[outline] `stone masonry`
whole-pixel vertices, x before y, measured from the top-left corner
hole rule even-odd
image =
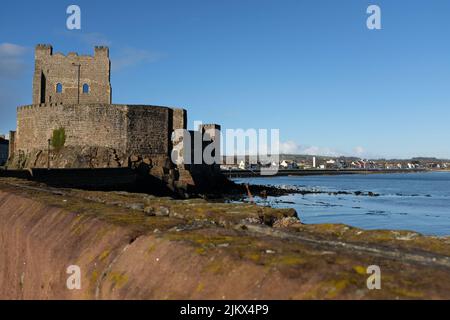
[[[173,163],[170,155],[175,144],[184,142],[172,140],[176,129],[187,129],[187,113],[185,109],[146,105],[123,105],[111,104],[110,68],[109,49],[105,47],[96,47],[94,56],[79,56],[75,53],[70,53],[66,56],[60,53],[54,54],[51,45],[37,45],[35,56],[35,72],[33,82],[33,105],[17,107],[17,130],[11,132],[12,141],[9,152],[8,167],[17,169],[28,168],[108,168],[129,167],[139,169],[171,185],[193,185],[195,180],[191,175],[188,166]],[[53,145],[57,132],[63,135],[60,146]],[[205,168],[205,174],[210,175],[211,168]],[[212,144],[216,138],[211,137]]]
[[[94,56],[79,56],[75,53],[70,53],[66,56],[60,53],[53,54],[53,48],[49,45],[38,45],[35,50],[35,68],[33,82],[33,104],[59,103],[74,104],[98,103],[111,104],[110,68],[109,49],[106,47],[95,47]]]

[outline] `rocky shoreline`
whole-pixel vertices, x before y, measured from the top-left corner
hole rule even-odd
[[[450,278],[450,237],[430,237],[407,231],[368,231],[339,224],[305,225],[298,218],[295,210],[264,207],[249,203],[226,203],[196,198],[183,200],[166,197],[157,197],[139,193],[90,191],[73,189],[52,188],[42,184],[18,179],[0,178],[0,236],[3,248],[0,254],[0,298],[9,299],[269,299],[450,299],[450,283],[441,280]],[[65,286],[67,265],[79,265],[83,272],[82,291],[69,291]],[[382,290],[369,290],[366,285],[368,276],[366,268],[376,264],[382,269]],[[250,187],[253,194],[265,190],[269,194],[288,192],[293,190],[276,191]],[[248,190],[245,186],[239,186],[237,190]]]
[[[272,197],[279,197],[287,195],[298,194],[302,195],[315,194],[340,195],[349,195],[362,196],[377,197],[381,195],[370,191],[332,191],[312,190],[299,187],[287,186],[262,185],[248,184],[237,184],[231,181],[232,185],[220,196],[225,199],[230,200],[241,201],[248,198],[249,195],[263,198]],[[212,199],[218,197],[213,195]]]

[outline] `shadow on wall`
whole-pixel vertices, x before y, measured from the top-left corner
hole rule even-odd
[[[73,188],[97,191],[122,191],[142,193],[149,193],[157,195],[165,195],[176,196],[176,193],[171,190],[160,180],[154,177],[148,176],[144,177],[139,175],[138,172],[129,168],[101,168],[99,169],[49,169],[11,170],[0,170],[0,177],[7,177],[23,179],[44,183],[49,186],[57,188]]]
[[[194,185],[187,188],[170,188],[167,182],[157,177],[147,174],[142,174],[139,169],[125,168],[101,168],[91,169],[87,168],[85,169],[40,169],[18,170],[0,170],[0,177],[9,177],[29,180],[44,183],[50,187],[61,188],[72,188],[95,191],[121,191],[137,193],[144,193],[159,196],[168,196],[176,198],[185,198],[202,194],[215,195],[219,196],[224,191],[231,186],[232,182],[223,175],[212,171],[207,174],[204,169],[197,171],[193,170],[192,176],[194,181]]]

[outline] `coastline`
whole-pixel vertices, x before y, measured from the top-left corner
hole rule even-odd
[[[434,171],[412,174],[387,174],[374,176],[356,175],[336,177],[329,176],[285,177],[250,178],[232,179],[237,183],[254,185],[260,185],[254,190],[263,190],[264,186],[277,187],[288,190],[287,194],[278,193],[280,197],[267,196],[267,198],[260,196],[260,193],[253,193],[255,201],[262,205],[269,205],[280,208],[289,207],[296,209],[303,222],[310,224],[333,223],[342,223],[367,230],[380,229],[413,230],[428,235],[450,235],[450,209],[449,205],[450,197],[450,172]]]
[[[279,176],[300,176],[323,175],[340,175],[363,174],[378,174],[411,173],[432,172],[438,170],[418,169],[295,169],[289,170],[281,169],[276,172],[276,174],[270,175],[261,175],[261,170],[241,170],[237,169],[235,170],[222,170],[222,175],[223,174],[229,178],[239,178],[250,177],[255,178],[260,177],[265,178]]]
[[[297,219],[295,210],[263,207],[252,204],[227,204],[198,199],[183,200],[122,192],[106,192],[51,188],[43,184],[19,179],[0,178],[0,232],[3,242],[0,263],[0,298],[8,299],[277,299],[450,299],[450,283],[441,280],[450,277],[450,237],[431,237],[408,231],[368,231],[339,224],[304,225]],[[66,267],[73,264],[79,265],[83,271],[82,291],[71,291],[65,289]],[[383,290],[368,290],[366,268],[374,264],[380,265],[383,273]]]

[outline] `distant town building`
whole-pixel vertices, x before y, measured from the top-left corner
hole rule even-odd
[[[337,164],[337,161],[333,159],[329,159],[331,160],[326,161],[325,166],[326,168],[331,169],[335,169],[339,167]]]
[[[285,160],[284,160],[280,163],[280,167],[284,169],[287,169],[289,165],[287,161]]]

